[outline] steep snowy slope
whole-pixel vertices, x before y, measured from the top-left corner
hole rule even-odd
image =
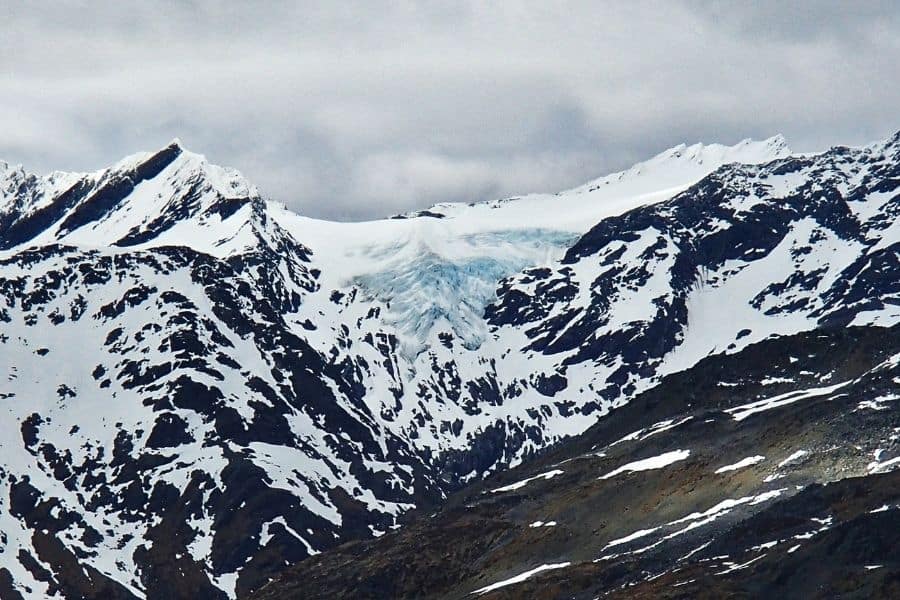
[[[835,149],[818,156],[790,157],[782,139],[736,145],[677,147],[631,169],[565,193],[469,205],[441,205],[416,215],[367,223],[331,223],[302,218],[264,199],[243,178],[173,144],[155,153],[135,155],[102,172],[38,177],[0,165],[0,415],[0,588],[5,595],[124,597],[242,596],[258,588],[287,564],[355,538],[383,535],[413,506],[428,506],[469,481],[518,463],[530,453],[590,427],[608,410],[711,353],[732,352],[771,335],[853,323],[889,326],[896,321],[895,192],[900,159],[897,138],[862,149]]]

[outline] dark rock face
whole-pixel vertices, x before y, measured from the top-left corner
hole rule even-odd
[[[97,173],[39,178],[14,170],[0,173],[0,505],[0,596],[7,597],[247,597],[291,564],[310,558],[331,573],[316,590],[354,595],[466,594],[529,561],[491,557],[497,546],[532,547],[549,563],[569,560],[555,528],[535,528],[517,543],[518,517],[495,510],[517,510],[519,495],[485,494],[471,515],[453,502],[437,538],[416,537],[422,524],[391,534],[414,508],[427,512],[462,487],[542,453],[547,447],[604,423],[577,444],[610,445],[609,437],[692,416],[691,421],[652,431],[647,445],[618,443],[603,458],[589,454],[573,462],[600,468],[694,444],[685,477],[671,482],[671,495],[687,494],[720,449],[709,441],[720,435],[737,449],[763,432],[771,445],[788,444],[777,433],[743,429],[754,417],[731,423],[727,410],[762,396],[841,383],[843,374],[866,381],[821,394],[832,400],[810,419],[811,426],[875,452],[857,430],[886,432],[888,408],[830,413],[848,408],[847,389],[879,408],[890,388],[888,348],[872,343],[900,318],[897,260],[898,142],[893,140],[862,149],[836,149],[818,156],[723,167],[672,199],[603,220],[573,243],[570,232],[494,232],[464,239],[469,249],[489,238],[506,250],[536,243],[528,234],[567,248],[560,259],[535,268],[493,254],[452,262],[434,252],[414,256],[393,271],[341,277],[331,259],[303,243],[312,226],[268,203],[236,173],[212,166],[176,144]],[[582,561],[596,556],[596,542],[626,536],[648,520],[613,518],[613,509],[631,513],[612,483],[587,485],[578,488],[604,507],[603,537],[584,538]],[[317,555],[348,541],[383,536],[425,547],[413,573],[396,561],[413,560],[396,547],[371,564],[356,554]],[[637,584],[636,572],[671,569],[669,543],[617,562],[609,586]],[[471,529],[485,535],[450,552],[463,570],[437,576],[440,548]],[[450,223],[453,215],[427,211],[389,224]],[[377,569],[349,579],[328,561],[343,556],[353,566]],[[792,412],[793,435],[825,440]],[[840,479],[830,472],[796,478],[798,486]],[[572,477],[567,474],[529,483],[523,489],[541,489]],[[566,496],[573,525],[589,509]],[[588,590],[602,566],[579,565]],[[881,445],[865,464],[889,461],[893,451]],[[847,473],[867,476],[859,455],[848,462]],[[730,493],[765,494],[765,489],[735,483]],[[655,470],[637,495],[662,485]],[[425,290],[410,303],[401,293],[418,286]],[[748,500],[727,517],[750,514]],[[702,422],[698,406],[712,413],[713,424]],[[702,506],[701,498],[690,496],[680,506]],[[332,574],[351,588],[330,588]],[[480,335],[461,335],[459,322]],[[550,571],[534,581],[554,581]]]
[[[610,413],[584,434],[562,443],[527,465],[476,484],[451,497],[437,514],[421,514],[406,527],[376,540],[350,543],[293,566],[251,598],[465,598],[480,590],[485,598],[719,598],[723,597],[854,598],[892,598],[900,585],[900,563],[895,555],[900,509],[900,471],[890,472],[890,461],[899,454],[896,382],[900,331],[868,327],[827,330],[761,342],[731,356],[711,357],[685,372],[665,378],[660,385]],[[683,451],[684,458],[641,465],[637,461]],[[556,565],[525,578],[515,578],[542,565]]]

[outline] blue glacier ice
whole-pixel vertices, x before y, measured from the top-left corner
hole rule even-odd
[[[449,256],[434,250],[425,242],[412,260],[400,260],[384,270],[357,277],[354,281],[367,295],[383,302],[389,310],[385,318],[403,334],[403,352],[412,358],[423,349],[436,326],[442,331],[451,331],[458,342],[470,349],[479,348],[488,332],[483,318],[484,308],[496,298],[497,284],[504,278],[557,257],[579,237],[572,233],[541,229],[529,229],[482,233],[461,238],[465,251]]]

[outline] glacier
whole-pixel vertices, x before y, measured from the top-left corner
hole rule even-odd
[[[567,247],[578,237],[571,232],[542,229],[523,229],[473,234],[460,237],[460,242],[468,247],[464,251],[448,256],[422,244],[411,259],[398,261],[384,270],[355,277],[350,283],[361,288],[369,300],[377,299],[387,307],[386,322],[402,334],[404,354],[412,360],[426,348],[436,324],[444,325],[468,350],[477,350],[488,334],[489,329],[483,317],[485,307],[496,299],[497,282],[529,267],[549,264],[561,257]],[[390,250],[382,250],[372,258],[386,258]]]

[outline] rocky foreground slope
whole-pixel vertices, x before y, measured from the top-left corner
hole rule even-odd
[[[356,576],[335,565],[347,548],[326,552],[350,540],[381,537],[376,556],[405,565],[406,556],[386,549],[431,525],[426,519],[392,533],[413,510],[430,512],[448,496],[497,472],[504,487],[508,468],[590,428],[587,436],[555,450],[566,463],[522,475],[544,475],[509,492],[479,494],[433,520],[451,527],[465,504],[482,540],[470,548],[460,525],[459,556],[474,571],[447,575],[457,586],[443,587],[436,569],[401,569],[397,594],[415,595],[413,581],[434,595],[465,594],[552,564],[518,586],[572,576],[574,564],[591,580],[610,561],[667,578],[675,567],[670,544],[692,539],[691,510],[717,522],[792,498],[797,487],[892,469],[889,396],[893,326],[900,320],[897,229],[900,136],[862,148],[835,148],[818,155],[792,155],[780,137],[733,146],[678,146],[630,169],[556,195],[538,195],[471,205],[444,205],[395,219],[347,224],[308,220],[266,200],[235,171],[217,167],[175,143],[94,173],[55,173],[41,178],[0,162],[0,597],[233,597],[283,593],[270,581],[295,562],[321,584],[320,593],[336,593],[330,578],[349,581],[390,572],[374,568]],[[785,490],[751,481],[720,493],[707,486],[759,472],[810,448],[770,434],[789,453],[749,445],[756,417],[822,403],[836,413],[796,417],[822,430],[823,447],[849,447],[829,423],[852,425],[856,461],[825,472],[819,461]],[[532,555],[495,554],[489,527],[519,527],[496,507],[588,473],[597,489],[573,488],[567,506],[604,517],[604,536],[586,538],[586,516],[526,518],[558,525],[527,527]],[[631,522],[623,481],[646,481],[647,502],[686,496],[655,516],[647,509]],[[841,339],[870,341],[868,353],[842,354]],[[652,584],[627,572],[611,586]],[[671,381],[706,380],[695,392],[684,382],[674,395]],[[728,377],[707,372],[718,361],[730,369]],[[574,545],[552,544],[569,527]],[[384,581],[353,593],[384,593]],[[768,362],[785,343],[786,362]],[[886,391],[884,397],[858,391],[871,385]],[[564,454],[585,443],[583,459]],[[689,480],[659,479],[688,470]],[[698,410],[731,411],[699,419]],[[484,592],[520,593],[504,585]],[[636,439],[605,447],[637,430]],[[890,570],[871,569],[874,582]]]
[[[897,408],[900,367],[900,328],[851,327],[829,329],[759,342],[733,355],[709,357],[685,372],[666,377],[661,384],[607,415],[587,432],[521,467],[455,494],[438,513],[419,515],[410,525],[377,540],[351,543],[296,565],[251,597],[256,598],[726,598],[895,598],[900,591],[900,561],[895,553],[900,536],[900,457],[900,419]]]

